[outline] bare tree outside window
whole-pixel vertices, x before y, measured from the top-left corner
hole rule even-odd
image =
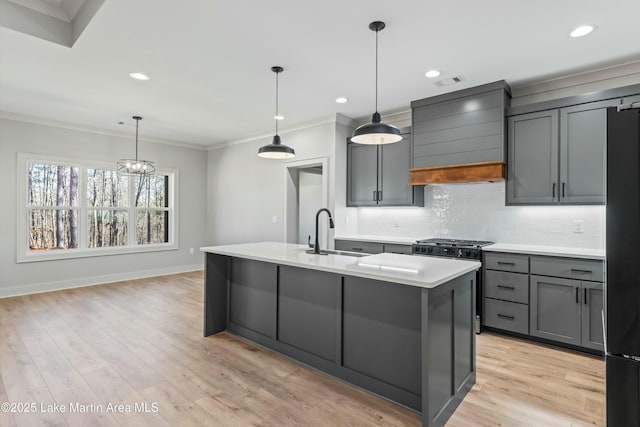
[[[170,175],[162,174],[146,177],[130,177],[118,175],[116,171],[108,169],[89,168],[42,162],[27,162],[27,204],[26,208],[29,251],[55,251],[73,249],[85,249],[169,243],[170,239],[169,233],[171,209],[169,203]],[[82,241],[83,248],[79,248]]]
[[[28,205],[29,249],[34,250],[68,249],[77,248],[78,224],[70,219],[77,217],[78,209],[77,196],[74,200],[71,195],[77,195],[78,187],[77,175],[78,169],[70,166],[47,164],[31,164],[28,170]],[[74,174],[76,179],[71,179]]]

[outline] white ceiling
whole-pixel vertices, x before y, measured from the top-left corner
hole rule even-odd
[[[380,33],[380,112],[408,110],[410,101],[502,79],[514,86],[558,76],[640,59],[640,45],[637,32],[640,0],[540,0],[532,1],[496,0],[460,0],[453,2],[422,0],[388,1],[370,0],[326,0],[319,2],[293,0],[253,1],[191,0],[183,3],[172,0],[106,0],[72,49],[0,26],[0,111],[10,115],[25,115],[48,121],[129,134],[135,125],[131,115],[142,115],[145,119],[140,125],[141,137],[208,145],[274,132],[275,79],[269,67],[280,64],[286,70],[280,76],[280,112],[286,119],[279,126],[284,129],[324,119],[337,112],[353,118],[369,117],[374,109],[374,33],[367,28],[372,20],[384,20],[388,27]],[[441,79],[461,75],[465,82],[441,89],[423,74],[432,67],[442,71]],[[599,27],[593,34],[576,40],[567,36],[572,27],[591,22]],[[148,74],[152,80],[142,83],[127,76],[136,70]],[[347,96],[349,104],[335,104],[337,96]],[[50,3],[64,5],[64,0]]]

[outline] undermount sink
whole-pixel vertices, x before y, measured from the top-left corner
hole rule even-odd
[[[355,257],[363,257],[369,255],[369,254],[358,253],[354,252],[343,251],[331,250],[321,250],[319,255],[339,255]],[[312,249],[308,249],[310,250],[305,250],[306,253],[310,254],[314,254],[314,250]]]

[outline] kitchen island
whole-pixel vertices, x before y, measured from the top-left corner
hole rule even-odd
[[[248,339],[340,379],[420,412],[424,426],[439,426],[445,423],[475,382],[475,335],[473,329],[475,314],[475,272],[480,266],[480,262],[452,259],[390,254],[359,256],[308,254],[304,245],[265,242],[200,248],[206,255],[204,310],[204,336],[227,331]]]

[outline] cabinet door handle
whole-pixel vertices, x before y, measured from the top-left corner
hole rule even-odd
[[[501,285],[497,285],[498,288],[510,290],[515,290],[515,287],[511,286]]]
[[[377,192],[375,189],[373,192],[373,201],[377,201]]]
[[[575,289],[576,301],[576,303],[579,303],[579,289],[577,286]]]
[[[555,181],[552,185],[552,198],[555,198],[556,196],[556,185]]]
[[[351,248],[352,251],[358,252],[362,252],[363,250],[363,248],[355,247]]]
[[[498,313],[497,316],[498,317],[506,319],[513,320],[515,319],[515,317],[511,315],[507,315]]]
[[[572,267],[571,272],[576,273],[581,273],[590,274],[594,272],[592,270],[578,269],[573,268]]]
[[[515,266],[515,263],[513,262],[508,262],[498,261],[497,264],[500,265],[511,266]]]
[[[587,297],[588,293],[588,289],[586,288],[584,288],[584,305],[588,305]]]
[[[565,184],[563,181],[562,186],[562,196],[564,199],[565,195]]]
[[[383,200],[382,195],[382,191],[378,191],[378,201],[382,201]]]

